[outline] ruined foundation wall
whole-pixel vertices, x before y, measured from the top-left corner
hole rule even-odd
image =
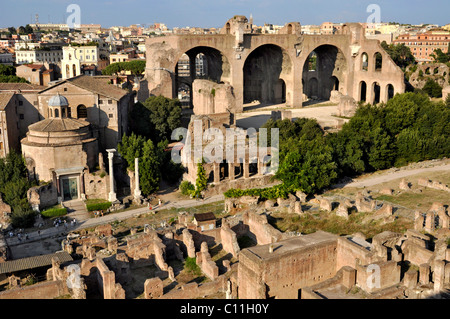
[[[64,281],[57,280],[59,281],[51,281],[37,284],[29,286],[22,287],[0,292],[0,299],[53,299],[68,293],[67,287]]]
[[[362,265],[366,265],[372,262],[373,256],[371,252],[360,246],[354,243],[343,237],[339,237],[337,247],[337,262],[336,266],[337,270],[338,270],[345,266],[349,266],[355,268],[356,264],[358,259]]]
[[[269,224],[265,215],[260,215],[252,212],[243,214],[243,220],[244,224],[248,225],[250,233],[253,234],[256,240],[259,245],[264,245],[279,241],[285,238],[282,233],[274,228]]]

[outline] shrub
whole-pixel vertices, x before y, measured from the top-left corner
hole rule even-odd
[[[195,186],[191,183],[188,181],[183,181],[180,185],[180,190],[182,194],[187,196],[192,195],[194,194],[195,190]]]
[[[46,218],[58,217],[63,216],[67,214],[67,208],[51,208],[41,212],[41,215]]]
[[[87,204],[86,203],[86,207],[89,212],[93,211],[102,210],[106,210],[112,206],[112,203],[108,201],[108,202],[93,203]]]

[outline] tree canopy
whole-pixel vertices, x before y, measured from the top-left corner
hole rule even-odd
[[[129,71],[134,75],[139,75],[143,74],[145,70],[146,62],[145,60],[131,60],[133,61],[119,62],[113,63],[109,65],[104,69],[102,70],[102,74],[105,75],[112,75],[121,73],[123,71]]]
[[[178,99],[171,99],[161,96],[152,96],[142,103],[139,102],[134,105],[133,109],[130,113],[130,127],[133,132],[151,139],[156,143],[165,140],[170,140],[172,131],[179,127],[181,123],[181,104]]]
[[[11,206],[12,210],[11,219],[14,227],[28,227],[33,225],[35,215],[27,199],[27,191],[32,185],[28,180],[25,162],[21,154],[11,151],[6,157],[0,159],[0,192],[2,196],[2,200],[6,203]]]
[[[413,64],[416,62],[414,56],[411,51],[409,47],[408,47],[404,44],[393,44],[393,43],[388,45],[386,41],[382,41],[381,45],[385,51],[389,54],[392,59],[398,66],[404,70],[405,70],[408,65]]]

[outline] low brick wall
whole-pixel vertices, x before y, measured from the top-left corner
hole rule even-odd
[[[7,291],[0,292],[0,299],[53,299],[63,295],[68,294],[67,287],[63,281],[49,281],[19,288],[15,288]]]

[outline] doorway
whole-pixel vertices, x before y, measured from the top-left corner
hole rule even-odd
[[[69,178],[64,178],[62,179],[63,199],[64,201],[68,201],[76,199],[78,199],[78,178],[76,177],[67,177]]]

